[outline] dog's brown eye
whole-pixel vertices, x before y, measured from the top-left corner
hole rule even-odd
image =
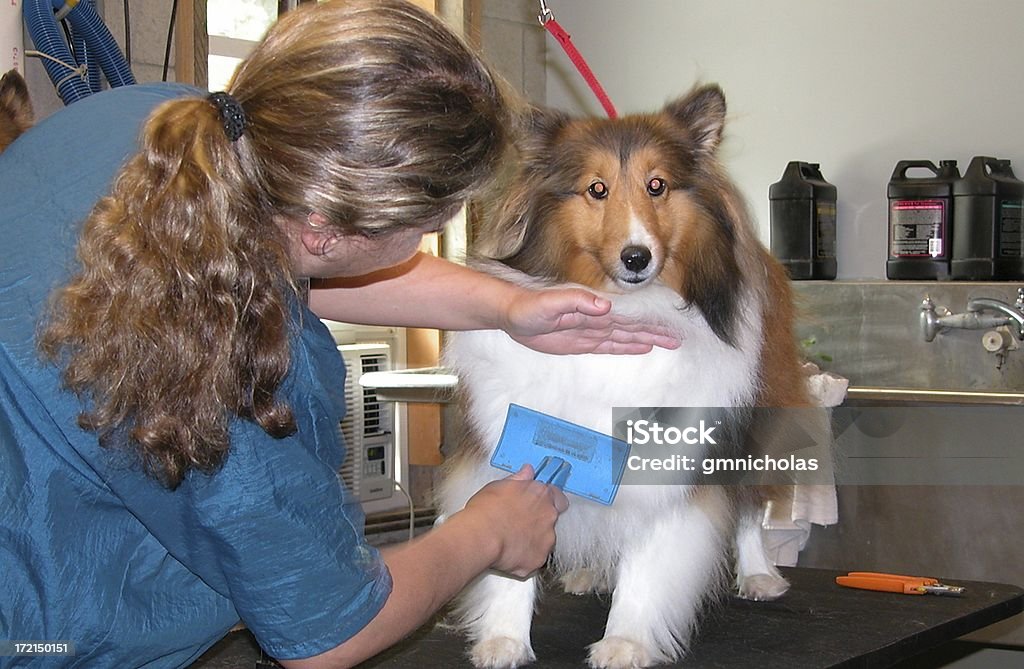
[[[647,188],[648,193],[653,196],[658,196],[664,194],[666,187],[666,182],[662,179],[658,177],[654,177],[648,181]]]
[[[606,184],[600,181],[596,181],[589,186],[587,192],[592,198],[600,200],[608,196],[608,188]]]

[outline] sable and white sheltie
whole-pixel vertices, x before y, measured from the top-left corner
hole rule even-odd
[[[23,77],[15,70],[10,70],[0,78],[0,153],[33,124],[33,112],[26,83]]]
[[[521,346],[500,331],[454,333],[448,340],[444,361],[457,372],[468,431],[438,491],[441,513],[455,514],[482,485],[504,475],[487,464],[511,402],[611,434],[612,406],[776,407],[809,405],[791,325],[792,309],[787,277],[756,237],[739,194],[716,160],[727,108],[720,88],[711,85],[696,88],[655,114],[625,116],[617,120],[573,119],[559,113],[535,110],[521,144],[521,166],[494,226],[479,237],[477,267],[509,280],[535,286],[577,283],[612,298],[615,311],[668,325],[682,337],[678,350],[657,349],[646,355],[545,355]],[[735,555],[735,585],[741,597],[766,600],[780,597],[789,586],[764,553],[760,531],[762,491],[733,486],[623,485],[610,508],[576,497],[557,523],[557,544],[552,564],[568,591],[613,590],[604,638],[588,647],[591,667],[642,667],[678,659],[686,649],[703,606],[726,591],[730,556]],[[471,659],[478,667],[514,667],[535,659],[529,636],[539,579],[519,580],[488,573],[463,592],[458,612],[472,642]]]

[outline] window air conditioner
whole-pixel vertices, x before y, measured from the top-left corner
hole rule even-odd
[[[364,337],[375,341],[339,344],[338,348],[346,365],[345,394],[346,414],[339,426],[346,448],[346,455],[339,473],[347,489],[361,504],[366,514],[408,507],[405,495],[396,489],[396,481],[404,484],[407,468],[407,453],[404,412],[392,402],[378,400],[375,389],[360,387],[359,379],[364,373],[395,370],[397,342],[392,329],[383,329]]]

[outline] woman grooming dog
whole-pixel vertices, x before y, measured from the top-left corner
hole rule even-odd
[[[676,340],[609,314],[610,303],[585,290],[530,290],[415,252],[422,235],[436,230],[486,184],[504,148],[506,105],[488,69],[433,17],[400,0],[354,0],[309,5],[284,15],[240,68],[227,91],[213,95],[175,84],[121,87],[75,102],[17,138],[0,157],[0,314],[0,535],[0,639],[66,639],[75,643],[73,663],[93,667],[185,667],[241,619],[266,651],[289,667],[348,667],[401,639],[485,568],[524,576],[544,563],[554,543],[554,522],[567,503],[559,490],[533,481],[529,468],[485,488],[443,526],[416,541],[381,553],[365,544],[360,510],[338,482],[344,366],[318,316],[353,322],[462,329],[499,328],[539,351],[641,353]],[[306,278],[334,281],[302,299]]]

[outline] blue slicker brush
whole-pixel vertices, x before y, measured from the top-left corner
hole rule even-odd
[[[513,473],[529,462],[535,470],[535,479],[558,486],[565,491],[605,505],[611,505],[619,488],[629,450],[626,442],[564,420],[514,404],[510,404],[500,439],[490,461],[492,466]]]

